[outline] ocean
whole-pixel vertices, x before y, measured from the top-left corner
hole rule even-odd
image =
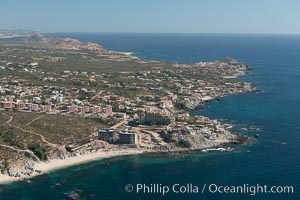
[[[253,199],[273,200],[278,199],[300,199],[300,153],[299,149],[300,139],[300,35],[257,35],[235,34],[153,34],[131,33],[52,33],[46,35],[66,36],[86,41],[96,42],[111,50],[133,52],[137,56],[146,59],[180,62],[193,62],[217,60],[228,56],[248,64],[253,67],[249,74],[241,79],[258,84],[263,93],[240,94],[225,97],[218,102],[213,102],[203,109],[192,112],[192,114],[200,114],[216,119],[223,119],[227,123],[233,123],[238,127],[250,125],[260,128],[259,137],[254,144],[235,147],[235,151],[227,152],[195,153],[184,155],[139,155],[106,159],[92,162],[54,171],[50,173],[32,178],[30,183],[22,181],[0,186],[0,199],[11,200],[23,199],[36,200],[68,199],[71,193],[75,199],[193,199],[220,199],[224,200]],[[272,186],[293,186],[294,194],[262,194],[212,193],[206,189],[202,194],[201,190],[204,184],[208,186],[213,184],[221,186],[263,185]],[[183,193],[179,194],[172,192],[165,194],[144,194],[133,192],[126,192],[124,187],[128,184],[147,184],[159,184],[172,187],[175,183],[184,186],[191,184],[200,188],[198,193]]]

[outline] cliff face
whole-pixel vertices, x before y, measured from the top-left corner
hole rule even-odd
[[[74,50],[84,50],[96,52],[102,55],[105,51],[101,46],[95,43],[87,42],[82,42],[76,39],[69,38],[49,37],[44,37],[43,35],[39,34],[35,34],[21,39],[17,42],[22,42],[22,43],[31,45],[43,48],[53,48],[57,49]]]

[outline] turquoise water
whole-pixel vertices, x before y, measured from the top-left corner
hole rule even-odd
[[[221,118],[239,125],[251,124],[261,128],[260,136],[254,145],[237,147],[235,152],[201,154],[197,153],[181,156],[165,156],[143,155],[101,160],[60,170],[33,178],[31,183],[23,182],[14,183],[0,187],[0,199],[68,199],[68,193],[75,190],[79,195],[80,199],[300,199],[299,191],[300,187],[300,153],[299,149],[300,127],[300,36],[274,35],[256,35],[182,34],[128,34],[66,33],[57,35],[72,37],[87,41],[93,41],[102,44],[105,48],[122,51],[133,51],[136,55],[148,59],[165,60],[183,62],[193,62],[219,59],[228,56],[250,64],[255,69],[244,79],[258,84],[265,91],[260,94],[247,94],[224,97],[221,102],[214,102],[205,109],[194,113],[207,115],[212,118]],[[259,194],[252,196],[248,194],[239,195],[235,194],[211,194],[207,191],[202,194],[175,194],[169,193],[164,196],[160,194],[149,194],[145,195],[125,192],[124,188],[126,184],[137,184],[140,183],[158,183],[171,186],[177,183],[184,185],[188,183],[199,185],[215,183],[221,185],[240,185],[244,184],[254,185],[258,184],[271,186],[276,185],[293,185],[295,193],[290,195],[286,194]]]

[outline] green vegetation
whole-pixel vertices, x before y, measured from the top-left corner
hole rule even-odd
[[[48,160],[46,153],[46,150],[39,145],[37,144],[31,144],[28,148],[42,161]]]
[[[185,140],[180,140],[174,144],[177,145],[175,146],[182,148],[190,148],[191,146],[190,142],[189,142]]]
[[[22,162],[22,160],[32,157],[29,153],[21,150],[30,150],[41,160],[46,160],[54,156],[49,152],[57,151],[57,149],[44,141],[41,136],[43,136],[47,142],[60,146],[73,142],[79,141],[89,136],[91,132],[91,129],[96,129],[109,126],[107,122],[105,122],[98,118],[93,118],[73,117],[60,115],[56,115],[32,113],[27,113],[15,111],[0,111],[0,170],[3,172],[8,166],[6,163]],[[8,125],[7,121],[11,118],[12,118]],[[14,149],[9,148],[5,146],[10,146]]]
[[[1,130],[6,130],[6,132],[2,131],[0,139],[6,144],[10,145],[14,144],[22,149],[30,144],[34,143],[38,140],[43,146],[46,145],[42,140],[40,136],[32,133],[22,131],[15,127],[22,127],[26,130],[43,135],[47,141],[55,144],[59,144],[63,145],[74,140],[79,140],[88,136],[90,133],[91,128],[100,128],[107,127],[107,123],[100,119],[92,118],[84,118],[77,116],[73,116],[75,117],[61,115],[41,114],[37,113],[11,112],[0,111],[0,126]],[[9,123],[14,126],[13,128],[7,125],[6,122],[9,118],[8,116],[12,116],[13,120]],[[40,117],[41,118],[28,125],[27,124],[33,120]]]
[[[3,163],[0,163],[0,169],[1,173],[5,173],[3,172],[9,168],[9,163],[7,159],[5,159],[1,162]]]
[[[16,139],[18,138],[16,138],[12,135],[5,131],[6,132],[0,132],[0,138],[1,138],[0,140],[4,142],[6,144],[11,146],[15,146],[20,148],[21,149],[25,148],[23,147],[25,146]]]

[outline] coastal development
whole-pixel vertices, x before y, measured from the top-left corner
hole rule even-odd
[[[210,101],[218,100],[227,95],[256,91],[254,87],[249,83],[234,78],[245,75],[250,68],[247,64],[242,63],[230,58],[209,62],[187,63],[176,63],[145,60],[129,55],[132,53],[109,51],[95,43],[85,42],[70,38],[47,37],[37,34],[26,37],[0,42],[0,166],[1,172],[0,181],[28,178],[48,170],[101,158],[143,153],[162,153],[194,151],[206,151],[211,148],[222,150],[228,150],[228,144],[242,144],[251,141],[247,136],[231,132],[231,126],[208,118],[204,116],[190,115],[190,111],[203,107]]]

